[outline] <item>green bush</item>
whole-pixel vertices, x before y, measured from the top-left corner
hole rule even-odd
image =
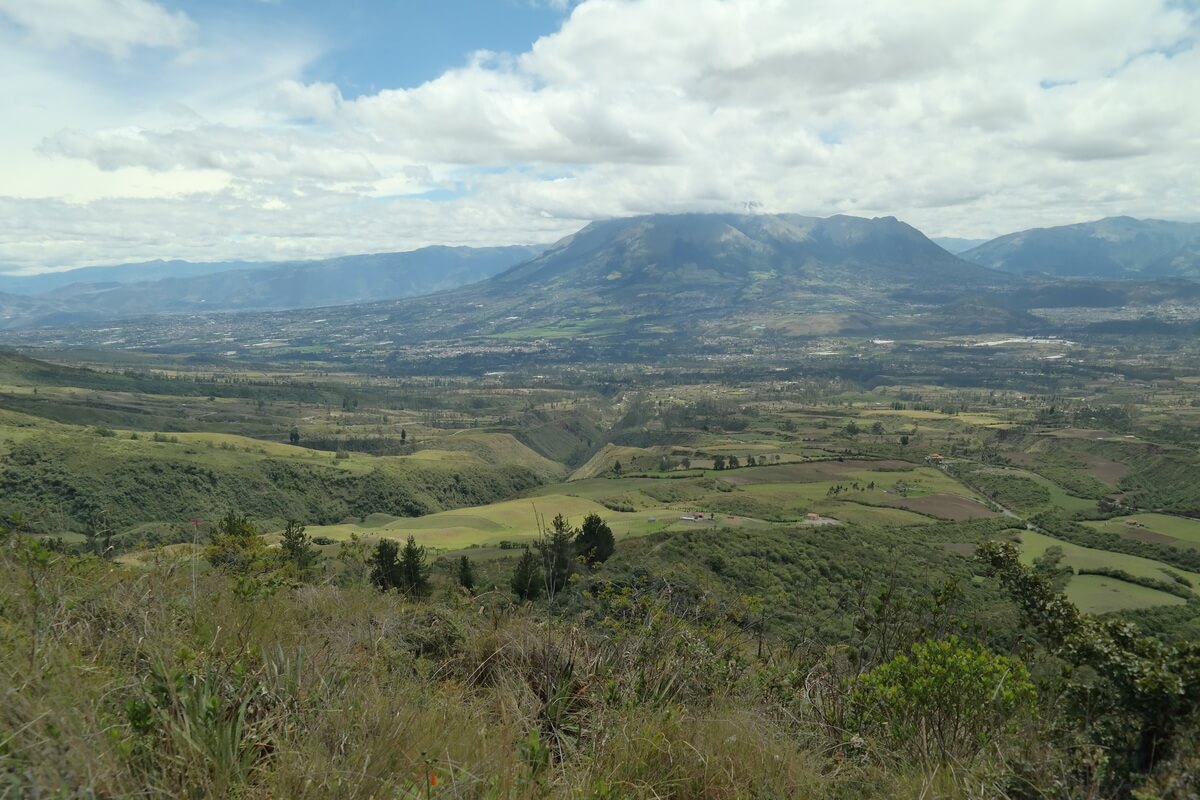
[[[953,637],[914,645],[910,655],[899,655],[862,676],[854,687],[851,699],[853,725],[862,735],[883,740],[894,748],[911,750],[926,763],[970,759],[996,737],[1008,732],[1014,721],[1031,710],[1036,696],[1027,670],[1019,660],[1011,659]]]

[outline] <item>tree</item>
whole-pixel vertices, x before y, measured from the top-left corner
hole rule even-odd
[[[566,585],[575,567],[575,539],[577,531],[569,525],[562,515],[558,514],[554,518],[551,529],[539,546],[541,552],[547,592],[552,600]]]
[[[691,468],[691,461],[689,457],[684,457],[681,461],[681,466],[686,470]]]
[[[902,446],[907,446],[910,441],[910,437],[906,434],[901,435],[899,441]]]
[[[607,560],[615,550],[615,539],[611,529],[598,514],[592,513],[585,517],[582,526],[575,538],[576,551],[589,566],[595,566]]]
[[[357,533],[352,532],[350,538],[340,543],[336,557],[343,566],[337,580],[344,585],[354,585],[364,582],[370,577],[372,559],[367,550],[367,545]]]
[[[855,421],[851,420],[844,428],[844,432],[850,437],[853,438],[857,436],[860,430]]]
[[[402,429],[400,433],[400,438],[402,443],[405,443],[407,439],[407,434],[406,430],[402,428]]]
[[[281,554],[284,562],[294,568],[301,577],[316,564],[320,557],[319,553],[312,544],[304,525],[294,520],[289,520],[286,524],[281,541]]]
[[[621,462],[618,460],[616,460],[613,465],[612,470],[615,474],[622,474],[622,469]]]
[[[724,455],[717,455],[713,457],[713,470],[722,470],[725,468],[726,458]]]
[[[732,469],[740,467],[740,461],[736,455],[730,455],[728,458],[728,463],[730,468]]]
[[[298,427],[293,426],[289,433],[289,442],[293,445],[297,445],[300,441],[300,433]]]
[[[872,424],[871,429],[871,434],[876,437],[882,437],[886,431],[881,421],[877,421]]]
[[[399,547],[395,541],[388,539],[381,539],[377,544],[374,552],[368,562],[371,568],[370,577],[372,583],[383,592],[401,586],[400,564],[398,559]]]
[[[414,537],[410,535],[400,555],[399,568],[400,580],[399,587],[404,593],[414,597],[424,597],[428,595],[430,590],[429,579],[429,571],[426,561],[426,548],[417,545]]]
[[[544,587],[544,583],[540,561],[537,555],[529,548],[525,548],[519,559],[511,581],[512,590],[519,600],[528,601],[534,601],[540,597]]]
[[[267,554],[265,546],[255,527],[245,515],[240,515],[230,509],[218,523],[211,536],[211,542],[204,556],[215,568],[228,572],[243,574],[263,569]]]
[[[1120,780],[1122,771],[1147,772],[1157,763],[1171,757],[1200,712],[1200,644],[1189,640],[1173,646],[1156,638],[1142,636],[1134,624],[1121,619],[1100,619],[1081,613],[1078,608],[1057,591],[1045,575],[1020,563],[1017,545],[992,539],[977,546],[976,557],[1017,605],[1025,622],[1036,631],[1046,649],[1072,666],[1059,697],[1060,710],[1090,741],[1119,756],[1110,760],[1114,780]]]
[[[476,578],[474,574],[473,566],[468,556],[462,555],[459,560],[458,571],[458,581],[461,586],[469,591],[473,591],[476,585]]]

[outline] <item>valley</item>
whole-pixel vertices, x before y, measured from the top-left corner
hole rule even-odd
[[[0,800],[1200,800],[1200,104],[1200,0],[1016,3],[729,0],[318,1],[0,0],[0,559]]]
[[[252,736],[330,754],[299,728],[239,733],[239,753],[270,773],[248,779],[226,769],[180,778],[169,764],[212,763],[213,755],[139,762],[123,751],[176,752],[180,739],[156,739],[139,714],[223,736],[225,716],[196,716],[154,687],[167,678],[234,696],[248,668],[252,690],[291,697],[283,714],[341,731],[341,722],[307,698],[353,703],[399,688],[437,699],[451,723],[424,767],[482,791],[462,763],[492,774],[513,751],[513,797],[540,797],[536,747],[558,748],[549,759],[590,769],[555,785],[594,788],[637,762],[606,766],[608,740],[577,726],[649,714],[655,732],[680,712],[702,736],[715,729],[706,709],[752,708],[744,735],[815,738],[781,758],[800,774],[811,747],[862,747],[849,766],[810,773],[825,791],[852,796],[899,796],[931,779],[903,762],[879,772],[875,759],[897,751],[861,716],[829,730],[821,720],[840,702],[862,714],[865,686],[925,647],[979,647],[1020,671],[1027,657],[1043,699],[1074,683],[1053,676],[1076,651],[1056,650],[1054,635],[1031,631],[1029,604],[1048,593],[1039,613],[1075,625],[1136,671],[1184,657],[1200,635],[1200,355],[1188,281],[1031,276],[972,266],[893,219],[683,215],[599,223],[480,283],[401,300],[239,313],[176,313],[4,330],[0,367],[0,558],[19,623],[0,629],[44,682],[82,646],[106,671],[143,675],[144,685],[119,688],[97,671],[80,691],[125,697],[123,710],[95,701],[122,733],[97,746],[60,690],[39,707],[78,742],[67,751],[110,760],[112,786],[145,777],[165,786],[291,785],[297,765],[280,755],[250,755]],[[1011,771],[1021,736],[1042,743],[1036,770],[1054,770],[1060,726],[1078,725],[1074,712],[1047,706],[986,732]],[[141,614],[167,619],[149,638],[163,666],[143,671],[125,653],[140,622],[124,621],[111,651],[105,624],[77,617],[93,608],[129,621]],[[301,697],[269,677],[308,651],[321,654]],[[580,700],[565,711],[544,696],[557,668]],[[463,732],[471,718],[502,745],[493,754]],[[1139,747],[1122,728],[1103,740],[1126,753]],[[327,678],[364,668],[372,679],[350,687]],[[604,555],[582,546],[586,530],[609,538]],[[501,730],[515,696],[519,742]],[[824,700],[813,694],[814,675],[830,675]],[[1153,779],[1126,769],[1112,786]],[[135,614],[124,588],[145,592]],[[47,612],[49,597],[79,598]]]
[[[1174,428],[1200,406],[1200,385],[1190,375],[1137,378],[1135,368],[1114,358],[1105,367],[1132,371],[1124,379],[1044,359],[1043,351],[1090,352],[1086,345],[1051,340],[1041,345],[1018,338],[983,348],[946,348],[946,368],[957,371],[956,387],[889,382],[908,358],[937,362],[933,353],[889,345],[867,362],[853,352],[824,358],[818,370],[738,368],[737,362],[701,370],[587,366],[535,375],[507,371],[492,377],[379,377],[319,372],[222,373],[193,367],[61,367],[9,354],[0,385],[3,513],[23,512],[28,531],[78,544],[102,536],[113,550],[136,560],[144,547],[183,542],[204,534],[231,507],[248,514],[270,536],[289,519],[300,520],[331,557],[344,540],[414,539],[435,554],[505,561],[539,537],[539,515],[563,514],[574,525],[593,512],[608,522],[618,539],[810,528],[834,542],[892,531],[953,530],[955,523],[985,522],[1023,544],[1031,562],[1053,545],[1064,549],[1062,563],[1076,572],[1066,589],[1085,611],[1189,604],[1190,589],[1170,593],[1160,583],[1187,587],[1200,569],[1200,535],[1187,515],[1200,515],[1200,502],[1186,475],[1196,465],[1193,428]],[[1087,543],[1038,524],[1043,517],[1081,527],[1097,538]],[[1145,491],[1144,480],[1169,468],[1178,483]],[[1082,588],[1104,574],[1103,598],[1092,603]],[[972,535],[945,547],[970,547]]]

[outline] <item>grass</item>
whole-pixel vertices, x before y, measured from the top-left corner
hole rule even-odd
[[[1200,547],[1200,520],[1168,515],[1148,513],[1119,517],[1102,521],[1085,522],[1088,526],[1104,532],[1113,533],[1129,538],[1139,538],[1146,532],[1169,539],[1163,543],[1179,546],[1193,546]],[[1126,524],[1130,519],[1141,524],[1136,527]],[[1154,537],[1153,541],[1163,541]]]
[[[615,511],[587,498],[562,494],[548,494],[527,499],[507,501],[413,518],[399,518],[385,524],[355,523],[308,527],[310,536],[323,536],[340,541],[348,539],[353,533],[364,537],[402,539],[412,535],[418,544],[441,550],[494,546],[500,542],[531,543],[539,537],[535,512],[549,520],[560,512],[571,524],[579,525],[587,514],[597,513],[607,522],[619,539],[673,530],[707,527],[706,523],[683,521],[679,510],[661,507],[629,512]],[[724,526],[762,526],[760,521],[743,518],[732,519],[723,514],[719,523]]]
[[[20,511],[34,516],[58,519],[51,534],[83,531],[95,509],[102,510],[116,534],[153,522],[179,526],[194,518],[214,519],[234,507],[260,521],[296,518],[305,523],[331,523],[349,516],[382,512],[408,516],[507,498],[538,484],[546,477],[521,466],[487,463],[474,453],[461,451],[425,452],[419,457],[354,454],[338,459],[333,454],[225,433],[170,433],[159,442],[150,434],[100,435],[96,429],[59,424],[8,412],[0,420],[0,513]]]
[[[659,509],[665,506],[682,511],[706,511],[780,522],[802,519],[809,512],[825,514],[847,522],[869,525],[917,525],[929,522],[930,518],[963,519],[994,516],[975,493],[941,471],[898,461],[812,461],[739,469],[648,477],[592,478],[536,489],[535,495],[562,493],[590,499],[605,505],[643,510]],[[891,488],[901,482],[908,486],[906,497]],[[840,485],[846,491],[833,497],[829,492]]]
[[[1157,561],[1136,556],[1084,547],[1031,531],[1022,531],[1021,560],[1030,565],[1051,546],[1061,546],[1064,556],[1061,564],[1077,569],[1113,569],[1123,571],[1133,576],[1159,581],[1171,581],[1169,573],[1178,574],[1191,581],[1195,593],[1195,587],[1200,587],[1200,574],[1177,569]],[[1138,603],[1151,596],[1142,591],[1145,587],[1118,581],[1106,583],[1106,592],[1124,589],[1129,596],[1129,602]],[[1068,591],[1074,582],[1083,576],[1075,575],[1068,585]],[[1093,610],[1084,601],[1080,607],[1086,611]],[[1105,594],[1105,603],[1115,602]],[[1165,597],[1171,597],[1165,593],[1158,592]],[[1089,580],[1084,585],[1095,583]],[[1129,608],[1141,607],[1132,604]]]
[[[1182,605],[1186,603],[1185,599],[1162,591],[1107,576],[1089,574],[1072,576],[1064,591],[1067,598],[1085,612],[1097,614],[1140,609],[1161,606]]]
[[[861,758],[845,758],[842,731],[830,731],[810,709],[789,702],[786,716],[761,690],[773,674],[754,663],[752,638],[720,615],[707,622],[652,596],[635,599],[653,613],[629,616],[597,606],[600,623],[592,630],[568,616],[443,590],[430,602],[414,602],[362,586],[306,585],[259,592],[215,571],[200,572],[194,588],[189,572],[163,563],[131,566],[53,559],[39,572],[39,594],[25,590],[24,570],[0,552],[0,599],[7,611],[1,628],[10,647],[0,648],[0,792],[3,796],[317,798],[506,798],[513,800],[788,797],[885,798],[926,795],[965,800],[992,765],[933,769],[864,741]],[[40,592],[55,598],[79,598],[85,602],[42,602]]]
[[[656,468],[659,457],[656,452],[648,449],[613,445],[609,444],[605,446],[582,466],[572,473],[569,479],[574,481],[614,474],[613,470],[618,461],[622,466],[622,471],[631,471]]]

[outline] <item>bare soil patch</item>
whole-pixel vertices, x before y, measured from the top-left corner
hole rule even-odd
[[[1173,537],[1166,535],[1144,528],[1130,527],[1128,531],[1124,532],[1125,539],[1126,538],[1149,543],[1188,547],[1188,543],[1179,540]]]
[[[998,516],[995,512],[970,498],[954,495],[937,493],[919,497],[908,498],[888,495],[883,498],[871,497],[872,502],[899,508],[902,508],[948,520],[959,520],[985,518],[990,518]]]

